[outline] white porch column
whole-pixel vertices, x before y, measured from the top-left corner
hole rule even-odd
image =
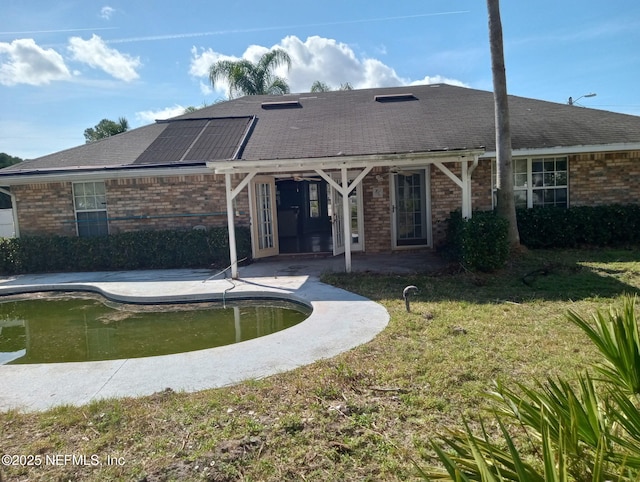
[[[230,254],[231,272],[232,279],[238,279],[238,266],[235,231],[233,200],[233,190],[231,180],[231,174],[225,174],[226,196],[228,227],[229,250]]]
[[[468,219],[472,217],[471,183],[471,179],[469,175],[468,162],[464,160],[461,164],[462,195],[462,207],[461,205],[462,216],[464,219]]]
[[[462,193],[461,210],[463,218],[468,219],[472,217],[471,176],[477,165],[477,157],[470,170],[469,167],[469,161],[461,161],[461,177],[459,178],[452,172],[441,162],[434,162],[433,164],[437,167],[457,185],[461,188]]]
[[[345,271],[350,274],[352,266],[351,259],[351,217],[349,199],[349,195],[348,172],[346,167],[341,168],[342,188],[341,194],[343,198],[342,200],[343,212],[343,227],[345,250]]]

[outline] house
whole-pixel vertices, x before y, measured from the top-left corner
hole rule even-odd
[[[233,226],[251,225],[254,258],[288,253],[323,252],[344,253],[347,272],[354,250],[372,253],[434,247],[444,241],[446,217],[456,208],[471,217],[472,210],[492,209],[495,148],[493,93],[439,84],[276,96],[248,96],[221,103],[85,145],[24,162],[0,171],[0,188],[12,196],[18,233],[90,236],[134,230],[229,225],[234,276],[238,275]],[[569,206],[640,202],[640,117],[525,98],[509,96],[516,200],[519,207]]]

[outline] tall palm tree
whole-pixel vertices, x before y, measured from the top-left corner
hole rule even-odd
[[[289,87],[285,80],[275,75],[273,71],[279,66],[286,65],[289,70],[291,66],[291,58],[284,50],[274,49],[264,54],[256,63],[243,59],[237,61],[221,60],[211,65],[209,75],[213,88],[219,80],[226,80],[229,84],[229,97],[233,98],[242,95],[259,95],[263,94],[280,95],[289,93]]]
[[[500,15],[499,0],[487,0],[489,23],[489,31],[494,93],[496,131],[497,201],[497,214],[509,221],[508,241],[512,249],[520,245],[520,240],[517,225],[513,184],[512,150],[505,67],[503,44],[502,25]]]

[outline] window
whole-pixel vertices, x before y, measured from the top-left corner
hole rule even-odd
[[[84,237],[108,235],[108,229],[106,203],[106,192],[104,182],[85,182],[83,183],[73,183],[73,189],[74,203],[78,236]]]
[[[309,218],[316,218],[320,217],[320,208],[318,190],[318,183],[308,183],[309,195]]]
[[[513,159],[514,193],[516,208],[547,207],[545,206],[568,207],[568,162],[566,157],[548,157],[550,158]],[[496,186],[496,171],[494,162],[493,177],[493,186]]]
[[[567,207],[567,187],[568,183],[567,172],[567,158],[545,158],[531,160],[532,182],[532,203],[533,207],[540,206],[552,206]]]

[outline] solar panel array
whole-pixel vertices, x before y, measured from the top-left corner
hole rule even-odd
[[[249,117],[235,117],[231,118],[218,118],[175,120],[168,122],[164,130],[135,161],[134,164],[168,164],[184,162],[205,162],[211,160],[220,160],[231,159],[237,151],[253,118]]]

